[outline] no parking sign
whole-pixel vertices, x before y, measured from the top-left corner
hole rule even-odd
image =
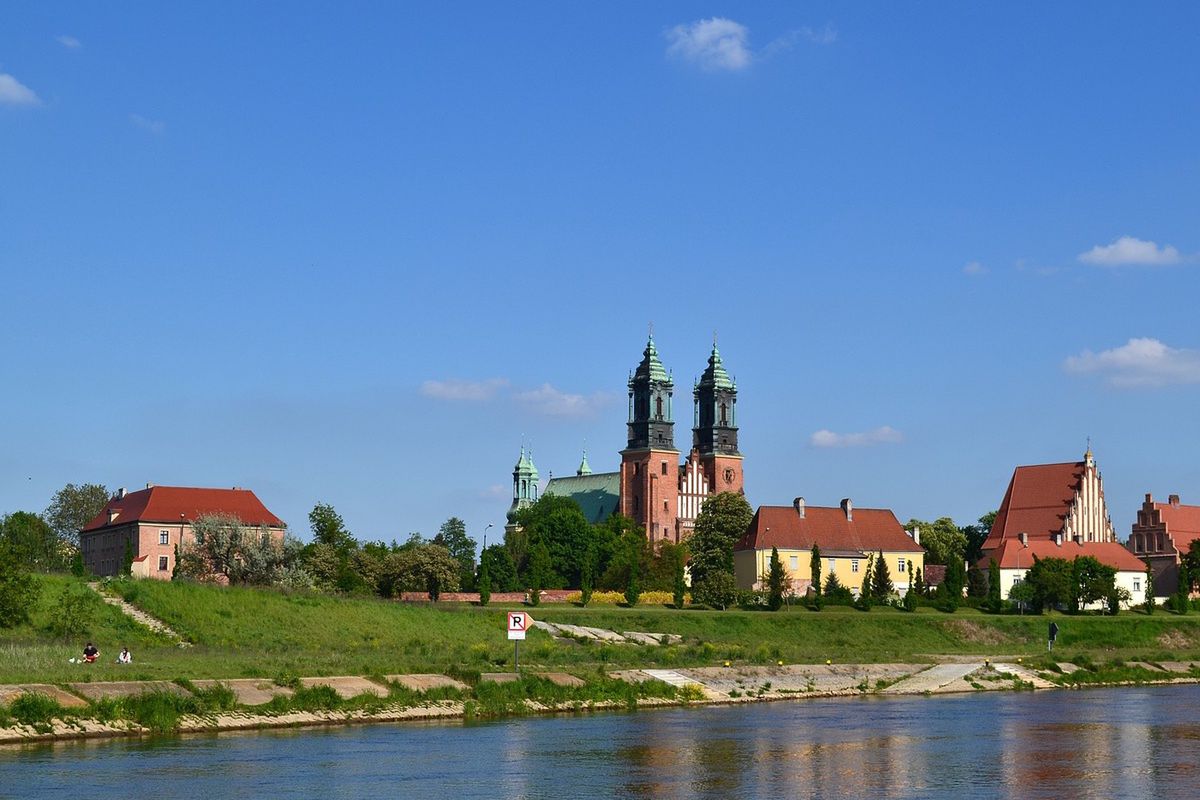
[[[507,619],[508,640],[524,640],[529,625],[532,621],[526,612],[508,612]]]

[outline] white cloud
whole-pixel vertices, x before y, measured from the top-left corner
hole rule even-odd
[[[903,441],[903,436],[901,432],[889,426],[885,425],[866,432],[850,433],[837,433],[824,429],[817,431],[810,436],[810,445],[819,448],[838,448],[868,446],[883,444],[899,443]]]
[[[22,84],[11,75],[6,73],[0,73],[0,105],[14,105],[18,106],[29,105],[39,105],[41,102],[35,92]]]
[[[61,35],[54,38],[64,47],[71,49],[79,49],[82,45],[80,40],[73,36],[67,35]]]
[[[833,44],[837,39],[837,32],[831,23],[827,23],[823,28],[818,30],[808,27],[803,27],[796,32],[801,37],[812,43],[824,45]]]
[[[990,271],[988,268],[980,262],[976,261],[971,261],[964,266],[962,270],[964,274],[971,276],[978,276],[986,274]]]
[[[158,135],[162,134],[165,130],[165,122],[158,120],[154,120],[147,118],[135,113],[130,114],[130,121],[135,125],[153,134]]]
[[[1087,350],[1076,356],[1068,357],[1062,365],[1067,372],[1075,374],[1099,374],[1108,385],[1121,388],[1148,388],[1179,384],[1200,384],[1200,351],[1170,347],[1155,338],[1132,338],[1123,346],[1097,353]]]
[[[443,400],[477,402],[489,400],[500,390],[508,386],[509,382],[506,378],[493,378],[482,381],[469,381],[456,379],[440,380],[428,380],[423,382],[420,387],[420,393],[424,396]]]
[[[538,388],[514,393],[514,398],[518,404],[535,413],[547,416],[564,417],[580,417],[590,415],[599,409],[610,404],[612,400],[612,395],[602,392],[587,396],[560,391],[548,382]]]
[[[1090,264],[1109,267],[1132,265],[1154,266],[1176,264],[1182,260],[1179,251],[1174,247],[1166,244],[1160,249],[1156,242],[1142,240],[1128,236],[1122,236],[1112,244],[1104,246],[1096,246],[1078,256],[1079,261]]]
[[[676,26],[665,33],[668,40],[667,56],[691,63],[707,71],[739,71],[749,67],[753,59],[748,43],[748,28],[730,19],[716,17]]]

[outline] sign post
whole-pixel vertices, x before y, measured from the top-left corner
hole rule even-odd
[[[526,612],[516,611],[518,612],[508,612],[507,619],[507,634],[509,639],[514,641],[514,671],[519,673],[519,642],[525,639],[527,629],[532,621]]]

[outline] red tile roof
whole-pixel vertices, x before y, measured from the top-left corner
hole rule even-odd
[[[245,489],[220,489],[155,486],[146,489],[128,493],[122,498],[112,498],[101,512],[84,526],[83,532],[99,530],[109,526],[110,511],[116,511],[117,515],[110,525],[117,526],[136,521],[179,524],[181,518],[189,524],[204,514],[227,514],[237,517],[243,524],[252,526],[285,527],[285,523],[267,509],[252,491]]]
[[[1064,540],[1061,546],[1049,538],[1035,539],[1031,538],[1024,547],[1016,537],[1002,541],[995,550],[976,563],[980,569],[987,570],[991,559],[995,559],[1001,569],[1027,569],[1033,565],[1033,559],[1058,558],[1071,560],[1077,556],[1090,556],[1121,571],[1145,572],[1146,565],[1118,542],[1092,542],[1076,543]]]
[[[1200,538],[1200,506],[1178,505],[1173,505],[1169,503],[1154,503],[1154,508],[1160,513],[1160,517],[1175,547],[1181,552],[1187,552],[1192,541]]]
[[[735,546],[735,550],[782,548],[809,550],[815,542],[824,554],[835,555],[842,553],[867,553],[879,551],[923,553],[923,549],[908,536],[891,510],[881,509],[852,508],[852,520],[848,520],[842,508],[807,506],[803,519],[793,506],[761,506],[757,511],[747,532]]]
[[[1049,540],[1053,534],[1062,530],[1066,514],[1080,486],[1085,469],[1084,461],[1057,464],[1018,466],[1015,470],[990,533],[982,547],[985,551],[996,548],[1003,539],[1015,539],[1020,532],[1028,532],[1030,540]]]

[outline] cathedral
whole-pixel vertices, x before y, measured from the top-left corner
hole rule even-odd
[[[628,379],[627,445],[620,452],[621,464],[618,472],[592,473],[585,452],[575,476],[551,478],[544,490],[544,494],[570,497],[578,503],[591,524],[601,522],[618,512],[638,522],[652,542],[668,541],[677,543],[689,537],[704,499],[720,492],[744,493],[743,456],[738,450],[737,387],[725,369],[715,341],[706,368],[693,387],[693,433],[691,450],[683,463],[674,438],[673,379],[661,362],[651,334],[640,363]],[[537,501],[538,473],[530,454],[523,448],[513,474],[513,501],[508,514],[508,531],[513,528],[516,511]]]

